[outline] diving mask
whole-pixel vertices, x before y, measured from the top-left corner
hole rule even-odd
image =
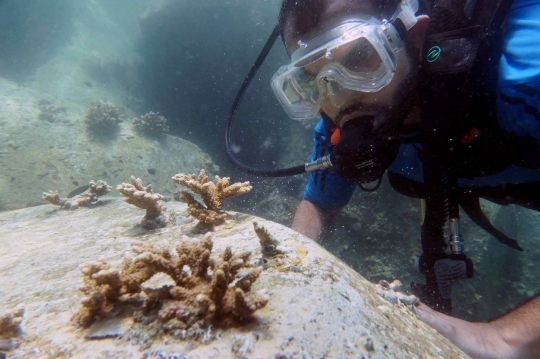
[[[334,106],[341,107],[355,97],[355,91],[366,92],[375,92],[380,90],[391,82],[397,65],[397,55],[403,46],[396,26],[408,31],[416,22],[415,12],[419,9],[417,0],[403,0],[389,22],[381,21],[373,17],[365,18],[358,17],[347,20],[340,25],[315,37],[307,43],[299,42],[299,48],[291,55],[291,63],[282,67],[276,72],[271,81],[272,88],[281,105],[292,119],[301,120],[317,117],[323,98],[328,95]],[[395,20],[400,20],[399,24],[394,25]]]

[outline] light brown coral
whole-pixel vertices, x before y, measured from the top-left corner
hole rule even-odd
[[[22,321],[24,313],[24,308],[20,307],[10,312],[7,312],[0,316],[0,338],[11,338],[18,335],[21,330],[20,325]]]
[[[176,183],[188,188],[201,197],[206,207],[197,201],[192,194],[186,191],[181,192],[188,205],[190,215],[202,222],[210,224],[218,224],[223,222],[226,218],[226,213],[222,212],[223,204],[224,199],[240,195],[249,192],[252,188],[249,182],[237,183],[230,185],[230,178],[226,177],[222,178],[216,175],[215,178],[215,183],[209,181],[205,171],[201,170],[198,177],[194,174],[189,175],[181,174],[174,175],[173,179]]]
[[[156,193],[152,193],[151,184],[143,188],[142,180],[131,175],[131,184],[123,183],[117,186],[117,189],[124,198],[125,202],[146,210],[146,213],[141,222],[141,227],[148,229],[153,229],[166,226],[168,219],[165,209],[157,202],[164,199],[163,195]]]
[[[186,238],[176,246],[175,253],[142,245],[133,246],[135,257],[125,257],[120,271],[110,268],[104,260],[81,265],[84,279],[84,287],[80,289],[86,296],[79,311],[73,319],[84,328],[90,326],[95,320],[109,316],[124,305],[137,303],[136,297],[139,292],[146,304],[152,303],[155,308],[157,302],[160,306],[157,316],[162,324],[174,319],[187,328],[200,321],[221,322],[232,320],[236,322],[246,319],[254,312],[267,304],[268,297],[264,292],[250,293],[251,287],[262,271],[262,267],[252,267],[249,261],[251,252],[233,254],[230,248],[226,249],[219,259],[210,259],[213,244],[210,235],[206,235],[200,240]],[[156,289],[142,285],[157,273],[165,273],[174,281],[174,285],[163,286]]]
[[[60,198],[58,191],[49,190],[48,192],[43,192],[43,196],[42,198],[54,205],[60,206],[61,209],[65,209],[74,210],[81,206],[87,206],[98,202],[98,197],[102,196],[110,192],[113,188],[104,181],[100,180],[96,181],[89,181],[89,188],[82,193],[72,198]]]

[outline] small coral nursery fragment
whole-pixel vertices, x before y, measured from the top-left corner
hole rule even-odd
[[[158,202],[165,199],[163,195],[157,193],[153,193],[150,185],[143,187],[142,180],[131,175],[131,184],[123,183],[117,186],[117,189],[124,198],[125,202],[134,205],[139,208],[146,210],[146,214],[141,222],[141,226],[146,229],[153,229],[166,226],[168,218],[164,208]]]
[[[112,187],[108,185],[105,181],[100,180],[96,181],[90,181],[88,189],[82,193],[72,198],[60,198],[58,191],[49,190],[48,192],[43,192],[42,198],[54,205],[60,206],[61,209],[65,209],[74,210],[81,206],[88,206],[97,202],[98,202],[98,197],[105,195],[111,191]]]
[[[237,183],[230,185],[230,178],[215,176],[215,183],[209,181],[205,171],[201,170],[198,177],[194,174],[188,175],[182,174],[178,174],[172,178],[176,183],[188,188],[201,197],[206,207],[198,202],[192,194],[186,191],[182,191],[181,194],[188,204],[188,210],[190,215],[202,222],[209,224],[221,224],[226,218],[227,214],[222,211],[224,199],[240,195],[249,192],[252,188],[249,182]]]

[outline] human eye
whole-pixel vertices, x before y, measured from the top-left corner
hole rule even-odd
[[[296,76],[299,81],[308,82],[315,80],[316,76],[308,71],[304,68],[300,68],[297,72],[297,76]]]

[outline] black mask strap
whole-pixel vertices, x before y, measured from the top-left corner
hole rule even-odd
[[[233,118],[247,88],[256,74],[260,67],[264,62],[273,45],[278,37],[280,36],[281,28],[279,23],[274,29],[242,84],[235,97],[232,104],[226,119],[225,140],[225,148],[227,156],[236,168],[246,173],[257,176],[268,177],[276,177],[291,176],[306,173],[305,165],[275,170],[261,170],[250,167],[242,163],[236,158],[234,156],[230,143],[230,132]]]

